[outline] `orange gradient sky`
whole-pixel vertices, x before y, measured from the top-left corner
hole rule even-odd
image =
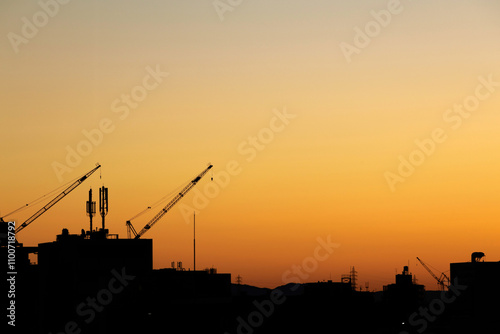
[[[75,1],[51,6],[52,14],[27,38],[25,23],[44,19],[38,2],[7,0],[0,3],[1,51],[1,142],[2,164],[0,204],[1,216],[89,171],[98,161],[102,166],[102,179],[99,171],[17,236],[26,245],[52,241],[64,226],[74,234],[89,226],[84,207],[89,188],[109,187],[108,229],[126,238],[125,221],[190,180],[212,162],[214,176],[221,175],[230,161],[236,161],[241,169],[221,188],[209,173],[182,201],[144,236],[153,239],[154,268],[170,267],[170,261],[182,261],[185,267],[192,268],[192,216],[187,223],[180,208],[193,207],[198,192],[217,185],[220,191],[197,214],[197,268],[216,267],[220,271],[242,276],[244,283],[271,288],[282,284],[283,273],[314,255],[318,237],[331,240],[340,246],[302,281],[337,280],[355,265],[361,285],[369,281],[371,290],[393,282],[395,271],[406,265],[429,290],[438,288],[430,275],[416,261],[416,256],[441,271],[449,270],[449,262],[469,261],[472,251],[484,251],[487,261],[498,261],[500,166],[500,85],[493,88],[456,130],[443,118],[447,110],[475,95],[480,77],[500,83],[499,2],[491,0],[400,1],[399,10],[348,62],[340,43],[355,45],[356,31],[375,21],[372,11],[383,14],[391,1],[340,1],[257,0],[245,1],[219,16],[212,1]],[[397,172],[401,156],[407,159],[416,148],[415,140],[427,140],[435,128],[443,129],[446,138],[405,181],[390,188],[384,174]],[[103,121],[107,130],[72,167],[67,164],[67,149],[76,150]],[[256,156],[249,154],[253,136],[265,136],[273,126],[279,130],[257,144]],[[44,203],[6,218],[23,222]],[[133,107],[121,101],[122,96],[147,92]],[[132,222],[139,231],[162,206]],[[295,118],[275,121],[276,113],[285,111]],[[54,165],[71,167],[62,174],[54,171]],[[150,72],[154,70],[162,72],[155,81]]]

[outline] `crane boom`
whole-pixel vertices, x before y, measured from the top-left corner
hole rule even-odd
[[[69,186],[62,192],[54,198],[42,208],[30,217],[18,227],[15,231],[17,234],[25,228],[49,209],[67,195],[72,191],[84,181],[98,169],[102,166],[97,163],[97,166],[87,173],[78,179]]]
[[[437,282],[441,289],[444,290],[444,281],[445,277],[449,282],[449,278],[445,275],[447,274],[442,273],[441,278],[438,278],[426,264],[418,257],[416,257],[417,259],[422,265]]]
[[[143,228],[140,232],[136,234],[134,229],[133,231],[135,235],[134,239],[138,239],[144,234],[157,222],[178,202],[179,202],[181,198],[193,188],[200,180],[213,166],[214,165],[210,165],[192,180],[164,207],[163,207],[161,211],[154,216]],[[130,221],[126,221],[128,226],[132,226]]]

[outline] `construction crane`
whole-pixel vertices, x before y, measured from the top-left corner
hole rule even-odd
[[[448,287],[450,284],[450,280],[448,276],[443,272],[440,277],[437,277],[427,265],[418,257],[416,257],[417,259],[422,265],[437,282],[439,286],[441,291],[444,291],[445,289],[445,279],[447,282],[446,286]]]
[[[25,228],[44,213],[57,203],[77,187],[97,170],[102,166],[97,163],[97,166],[79,178],[70,185],[64,190],[60,193],[43,207],[25,221],[15,230],[16,234],[23,230]],[[3,222],[3,216],[1,219]]]
[[[214,165],[209,164],[203,171],[192,180],[169,202],[163,207],[161,211],[154,216],[143,228],[140,232],[137,233],[131,222],[131,220],[146,211],[147,209],[143,211],[126,222],[128,237],[130,238],[132,233],[134,235],[134,239],[139,239],[143,235],[157,222],[178,202],[187,194]]]

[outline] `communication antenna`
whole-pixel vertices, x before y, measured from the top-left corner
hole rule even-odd
[[[354,266],[352,266],[351,269],[350,273],[351,279],[351,284],[353,291],[356,291],[357,285],[356,280],[357,282],[357,271],[356,271]]]
[[[96,202],[94,201],[92,201],[92,190],[90,187],[89,194],[89,199],[86,203],[86,212],[88,217],[89,215],[90,223],[90,231],[94,230],[93,229],[93,217],[95,216],[96,212]]]
[[[107,215],[108,211],[108,188],[102,187],[100,189],[99,196],[100,210],[100,214],[102,218],[102,228],[104,231],[105,227],[105,216]]]

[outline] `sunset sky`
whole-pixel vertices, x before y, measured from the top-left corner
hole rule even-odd
[[[500,42],[500,3],[494,0],[348,1],[317,0],[179,1],[25,1],[5,0],[0,3],[1,52],[1,140],[0,217],[91,170],[98,161],[102,168],[17,236],[27,246],[54,240],[64,227],[75,233],[88,226],[85,208],[89,188],[109,187],[109,213],[106,218],[110,232],[126,237],[125,221],[192,179],[212,162],[214,172],[207,174],[191,192],[143,237],[153,239],[154,268],[170,267],[170,261],[182,261],[185,267],[193,267],[192,242],[193,230],[191,209],[196,209],[197,269],[212,267],[242,278],[245,284],[272,288],[283,284],[283,275],[292,268],[312,261],[320,237],[339,246],[301,281],[338,280],[355,265],[361,286],[368,282],[371,290],[382,290],[406,264],[428,290],[438,288],[433,279],[414,258],[418,257],[441,271],[449,271],[449,262],[469,262],[472,251],[484,251],[486,261],[500,261],[500,206],[497,201],[500,190]],[[49,200],[49,196],[37,206],[5,218],[22,222]],[[161,209],[161,205],[132,222],[138,231]]]

